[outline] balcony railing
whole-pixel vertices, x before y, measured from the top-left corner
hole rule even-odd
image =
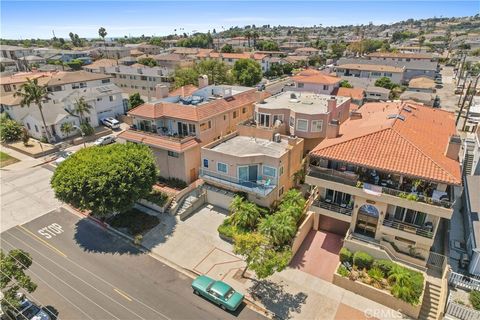
[[[418,193],[413,193],[406,191],[371,183],[367,183],[367,181],[362,181],[361,177],[357,173],[349,171],[340,171],[311,165],[308,170],[308,175],[317,178],[330,181],[366,189],[365,186],[374,186],[377,192],[386,194],[414,201],[422,202],[428,204],[451,209],[455,203],[448,200],[438,200],[431,197],[428,197]],[[396,187],[401,187],[399,186],[392,185]]]
[[[385,219],[383,222],[383,226],[399,230],[417,235],[431,239],[433,238],[433,232],[429,230],[413,225],[405,223],[392,220]]]
[[[346,206],[345,207],[334,203],[331,203],[327,202],[323,199],[318,199],[313,202],[314,206],[331,211],[346,215],[351,216],[352,214],[353,209]]]
[[[139,133],[156,137],[161,139],[178,142],[179,143],[184,143],[196,138],[196,136],[194,135],[185,136],[179,135],[170,135],[163,133],[159,130],[160,131],[156,132],[141,130],[132,126],[129,130]]]
[[[252,192],[257,194],[261,196],[266,196],[272,192],[277,187],[277,183],[276,179],[266,180],[262,183],[258,183],[246,180],[238,179],[240,178],[230,176],[209,170],[200,167],[200,177],[207,181],[213,181],[222,184],[231,188],[247,192]]]

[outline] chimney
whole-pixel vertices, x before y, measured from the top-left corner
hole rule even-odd
[[[460,136],[456,135],[452,135],[449,139],[449,142],[446,149],[445,154],[448,157],[454,160],[458,160],[461,146],[461,140]]]
[[[200,77],[199,75],[198,82],[198,87],[200,88],[204,88],[204,87],[208,86],[208,76],[206,75],[201,75]]]
[[[99,72],[103,74],[106,72],[106,68],[102,66],[100,67],[99,68]]]
[[[169,91],[167,86],[162,84],[157,84],[155,87],[155,95],[157,99],[159,99],[167,97]]]
[[[350,119],[353,120],[362,119],[362,114],[359,112],[355,110],[350,112]]]
[[[335,97],[331,97],[328,101],[327,99],[327,111],[330,113],[334,112],[334,111],[336,108],[336,101]]]
[[[291,146],[295,146],[297,143],[297,138],[294,136],[288,136],[288,144]]]
[[[338,120],[334,119],[333,119],[328,125],[326,129],[326,138],[335,138],[339,136],[339,134],[340,124]]]

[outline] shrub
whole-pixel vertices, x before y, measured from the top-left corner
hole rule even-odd
[[[82,123],[80,126],[80,128],[84,135],[87,136],[93,135],[94,131],[95,131],[93,127],[88,123]]]
[[[469,299],[472,305],[476,310],[480,310],[480,291],[476,290],[474,290],[470,292]]]
[[[154,189],[144,197],[144,199],[157,205],[160,207],[163,207],[167,201],[168,199],[168,195],[165,193],[155,189]]]
[[[389,274],[395,263],[389,260],[379,259],[381,260],[375,260],[373,264],[373,267],[380,269],[385,275]]]
[[[353,260],[353,264],[358,267],[357,268],[361,269],[365,269],[369,270],[373,263],[373,257],[366,253],[364,252],[358,251],[354,253]]]
[[[343,263],[347,262],[351,264],[353,259],[353,255],[351,251],[344,247],[342,247],[339,253],[339,257],[341,262]]]
[[[0,140],[3,142],[12,142],[20,140],[22,136],[24,130],[21,124],[2,115],[0,119]]]
[[[158,176],[158,182],[162,184],[164,184],[170,187],[177,189],[183,189],[187,187],[188,185],[186,182],[180,179],[176,178],[167,178],[160,176]]]
[[[380,268],[376,267],[372,267],[368,272],[369,277],[370,277],[373,282],[374,286],[378,288],[381,287],[382,280],[384,279],[384,274]]]
[[[233,239],[236,234],[242,234],[247,232],[246,230],[237,226],[233,225],[231,217],[225,219],[222,223],[217,229],[220,235],[221,235],[227,238]]]
[[[338,269],[337,272],[340,276],[344,277],[348,277],[350,273],[347,268],[343,265],[341,264]]]

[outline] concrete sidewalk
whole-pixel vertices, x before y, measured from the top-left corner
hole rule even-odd
[[[246,272],[249,279],[240,276],[246,264],[241,258],[233,254],[232,245],[219,238],[217,230],[228,212],[208,205],[201,208],[185,221],[166,215],[160,215],[161,223],[144,236],[143,245],[154,253],[183,268],[188,269],[198,274],[205,274],[217,279],[223,279],[245,295],[250,301],[254,301],[258,306],[266,309],[283,319],[370,319],[374,318],[401,319],[401,314],[375,302],[352,293],[314,276],[297,269],[289,268],[262,281],[255,280],[251,271]]]

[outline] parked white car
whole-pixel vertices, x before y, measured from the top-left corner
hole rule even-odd
[[[59,154],[59,155],[55,161],[55,164],[58,165],[64,161],[74,153],[74,151],[61,151]]]
[[[109,135],[111,136],[106,136],[98,138],[94,143],[95,146],[98,146],[107,145],[115,142],[116,138],[116,137]]]
[[[107,117],[109,118],[105,118],[101,119],[102,124],[112,129],[116,129],[120,128],[120,122],[112,117]]]

